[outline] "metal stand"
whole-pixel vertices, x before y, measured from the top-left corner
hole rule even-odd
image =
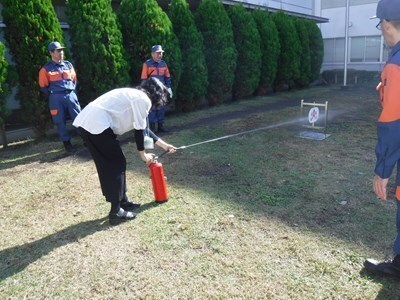
[[[304,113],[305,107],[311,107],[308,114],[308,124],[304,124],[301,126],[311,130],[308,130],[299,132],[298,137],[315,140],[323,140],[329,137],[331,135],[326,133],[327,128],[328,108],[328,100],[324,104],[313,102],[305,102],[302,98],[301,103],[301,118],[304,119]],[[322,107],[324,110],[324,116],[322,124],[318,122],[319,116],[319,107]]]

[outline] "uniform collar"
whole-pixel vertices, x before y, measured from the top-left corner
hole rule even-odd
[[[400,51],[400,41],[396,43],[392,48],[390,54],[390,58],[398,52]]]
[[[53,64],[62,66],[65,65],[64,60],[59,61],[61,62],[56,62],[53,60],[50,61],[53,63]]]

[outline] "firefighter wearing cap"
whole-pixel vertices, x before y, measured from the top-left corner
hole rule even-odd
[[[66,126],[66,120],[70,119],[73,121],[81,109],[77,96],[75,93],[76,81],[76,74],[73,66],[69,61],[63,60],[64,53],[63,51],[64,47],[58,42],[51,42],[47,48],[52,59],[42,67],[39,73],[39,83],[40,89],[44,96],[49,99],[49,107],[53,122],[56,124],[60,140],[63,142],[65,148],[68,152],[72,151],[73,147],[70,141],[71,137]]]
[[[375,176],[373,179],[373,190],[377,197],[383,200],[387,200],[387,185],[394,168],[397,163],[397,172],[395,196],[397,201],[397,235],[393,245],[394,259],[379,263],[371,259],[367,259],[364,264],[367,269],[386,274],[400,276],[400,164],[400,84],[400,0],[382,0],[378,2],[376,17],[380,19],[376,27],[380,29],[386,42],[391,49],[387,62],[381,74],[381,81],[377,87],[380,93],[380,97],[382,108],[380,116],[377,123],[377,136],[378,138],[375,150],[376,154]]]
[[[151,47],[151,54],[152,58],[149,59],[143,64],[142,69],[141,78],[142,82],[150,77],[155,77],[159,79],[168,89],[169,95],[172,99],[171,79],[169,70],[166,62],[162,59],[164,51],[161,45],[155,45]],[[167,131],[164,126],[165,112],[165,107],[163,106],[155,107],[153,106],[149,114],[149,121],[150,129],[154,132],[165,132]],[[158,125],[158,128],[155,126]]]

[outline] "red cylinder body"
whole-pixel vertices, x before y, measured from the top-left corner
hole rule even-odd
[[[162,164],[158,162],[153,162],[155,163],[150,164],[149,169],[150,169],[151,177],[155,199],[156,202],[164,202],[168,200],[168,192]]]

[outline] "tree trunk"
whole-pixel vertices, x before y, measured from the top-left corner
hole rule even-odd
[[[3,144],[3,148],[7,148],[8,146],[7,139],[6,135],[5,126],[3,123],[1,126],[0,124],[0,134],[2,138]]]

